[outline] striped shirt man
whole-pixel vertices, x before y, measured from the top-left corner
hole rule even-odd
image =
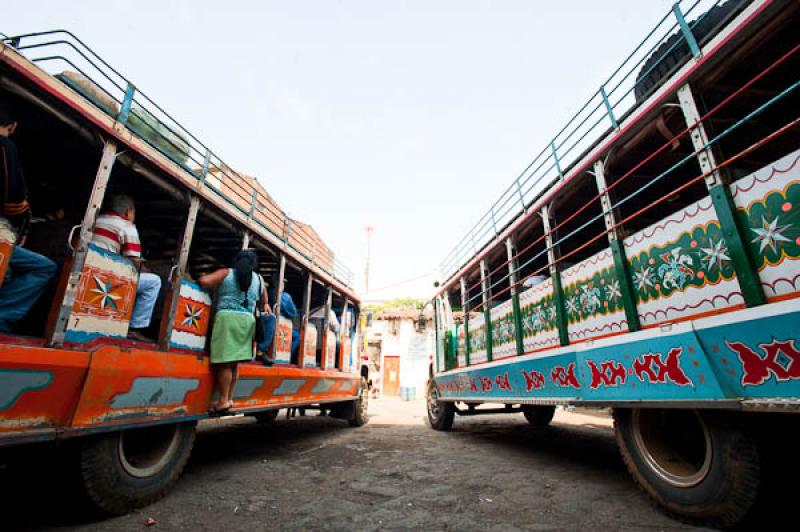
[[[99,215],[95,223],[93,233],[92,242],[102,248],[129,258],[141,258],[141,246],[137,229],[135,225],[121,215],[111,212],[107,212]]]

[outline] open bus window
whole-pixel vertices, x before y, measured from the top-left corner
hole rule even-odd
[[[786,23],[786,19],[780,18],[751,37],[751,43],[744,44],[740,53],[726,59],[711,76],[702,79],[694,88],[701,115],[716,110],[704,123],[710,141],[735,126],[735,134],[727,134],[713,145],[719,163],[723,163],[784,126],[797,117],[788,115],[785,109],[797,109],[800,105],[800,95],[797,90],[787,94],[780,105],[771,105],[752,120],[742,120],[748,115],[793,84],[800,66],[800,58],[795,53],[743,90],[729,103],[724,103],[729,97],[763,72],[765,66],[773,63],[776,57],[782,57],[790,51],[796,42],[796,26],[798,11],[795,5],[794,24]],[[800,128],[794,127],[749,153],[747,157],[737,158],[722,170],[731,182],[746,176],[791,152],[800,144]],[[746,49],[746,58],[741,56]]]
[[[325,328],[326,304],[329,291],[328,287],[315,280],[312,285],[309,309],[309,318],[308,322],[309,326],[315,328],[316,332],[315,363],[316,367],[322,367],[322,362],[323,344],[325,333]],[[309,362],[304,362],[305,366]]]
[[[34,92],[19,88],[6,78],[0,78],[0,101],[4,102],[17,126],[12,138],[17,148],[20,165],[24,172],[32,215],[31,224],[23,243],[18,244],[55,262],[59,269],[68,264],[69,250],[69,235],[72,227],[81,223],[93,185],[102,150],[100,139],[93,130],[78,126],[71,114],[52,107],[47,107],[38,99]],[[20,321],[13,326],[13,333],[22,335],[43,336],[50,308],[55,297],[58,273],[38,295],[34,305]]]
[[[700,180],[690,185],[690,181],[702,174],[689,136],[685,135],[679,139],[674,138],[687,127],[680,109],[673,106],[663,109],[660,115],[652,121],[650,126],[624,144],[621,150],[612,154],[605,167],[605,175],[611,202],[615,209],[617,221],[621,226],[619,233],[622,238],[638,232],[706,196],[707,192],[704,182]],[[660,149],[658,156],[646,159]]]
[[[556,257],[558,270],[563,271],[595,255],[609,246],[601,204],[594,179],[590,175],[578,180],[564,192],[558,195],[553,204],[551,227],[554,246],[557,250]]]
[[[114,227],[122,213],[118,203],[126,198],[134,205],[135,218],[128,223],[135,227],[139,238],[139,250],[127,248],[128,244],[121,242],[115,251],[130,259],[139,272],[135,303],[129,329],[134,339],[155,341],[158,337],[162,314],[165,310],[166,295],[170,287],[169,278],[171,268],[177,263],[179,246],[183,236],[190,204],[185,197],[173,193],[159,186],[158,181],[141,161],[123,154],[118,158],[111,175],[103,204],[95,224],[93,242],[102,246],[112,235],[105,234],[110,222]]]

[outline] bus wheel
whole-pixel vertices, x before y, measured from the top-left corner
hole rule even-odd
[[[263,424],[272,424],[276,420],[280,410],[274,409],[276,410],[269,410],[260,412],[253,414],[258,423]]]
[[[362,376],[359,394],[359,398],[353,401],[353,415],[348,421],[351,426],[356,427],[360,427],[367,423],[368,419],[369,388],[366,379]]]
[[[455,413],[455,404],[451,402],[443,402],[439,400],[439,392],[435,383],[432,379],[428,387],[427,400],[427,411],[430,424],[433,429],[443,431],[447,431],[451,429],[454,421]]]
[[[555,405],[522,405],[522,411],[529,424],[536,427],[544,427],[550,424],[553,418],[555,410]]]
[[[82,481],[87,495],[93,504],[106,513],[120,515],[155,502],[168,492],[180,476],[189,457],[195,438],[195,422],[178,424],[169,424],[109,433],[95,438],[87,438],[82,444],[79,455]]]
[[[718,528],[730,527],[743,519],[753,505],[756,498],[760,475],[760,461],[755,441],[727,417],[686,409],[614,409],[616,441],[628,470],[646,494],[669,515],[685,522]]]

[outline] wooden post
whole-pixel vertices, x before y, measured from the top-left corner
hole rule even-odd
[[[556,261],[558,253],[554,245],[554,240],[551,231],[551,215],[549,205],[542,206],[541,214],[543,222],[549,267],[553,285],[553,295],[556,306],[556,318],[560,342],[562,346],[569,344],[568,325],[564,295],[561,282],[559,269]]]
[[[274,284],[276,288],[275,293],[275,302],[273,306],[273,311],[275,318],[275,332],[277,336],[280,324],[282,295],[284,290],[284,280],[286,264],[286,258],[284,254],[280,252],[278,269],[276,271],[276,278]],[[268,356],[274,361],[277,347],[277,343],[274,338],[269,348]]]
[[[303,297],[302,308],[300,338],[300,345],[298,349],[298,359],[297,363],[299,367],[303,367],[304,350],[306,333],[309,319],[310,306],[313,283],[313,274],[310,272],[306,272],[306,285]]]
[[[170,286],[166,299],[159,332],[159,347],[164,350],[169,348],[171,335],[177,309],[182,280],[185,273],[194,230],[201,201],[198,196],[191,196],[188,215],[184,230],[183,236],[178,249],[177,262],[170,271],[171,275],[169,280]]]
[[[49,345],[63,345],[68,320],[76,297],[87,255],[93,227],[98,213],[103,202],[109,179],[117,154],[117,146],[114,140],[107,140],[104,146],[100,162],[93,187],[81,226],[77,245],[73,252],[70,271],[66,284],[58,290],[51,312],[46,335]]]
[[[347,314],[349,306],[349,301],[346,297],[343,308],[340,320],[340,327],[338,335],[338,340],[339,344],[343,349],[344,345],[343,339],[346,332],[345,327],[345,323],[347,319]],[[344,351],[337,353],[338,364],[337,368],[341,370],[344,369]]]
[[[484,258],[480,262],[481,287],[482,291],[482,302],[484,313],[485,326],[486,344],[486,351],[487,361],[492,361],[492,331],[491,314],[489,306],[491,299],[491,291],[488,267],[487,268]]]
[[[616,218],[608,191],[604,170],[604,163],[600,159],[594,163],[594,174],[600,198],[610,249],[612,253],[616,275],[620,283],[620,291],[629,331],[636,331],[641,328],[633,290],[632,277],[622,241],[620,240],[616,226]]]
[[[470,349],[469,326],[469,302],[467,296],[466,281],[463,275],[460,279],[461,294],[462,304],[462,308],[464,315],[465,341],[464,349],[465,351],[465,365],[469,367],[470,361]]]
[[[687,125],[691,130],[690,134],[693,145],[697,153],[697,159],[702,172],[706,175],[705,182],[730,254],[732,264],[745,302],[748,307],[764,304],[766,300],[758,273],[736,222],[736,209],[727,186],[717,166],[714,155],[708,144],[708,139],[690,86],[686,84],[678,89],[678,99]]]
[[[327,345],[330,335],[329,327],[332,302],[333,289],[330,285],[327,289],[326,301],[324,307],[324,317],[323,321],[322,334],[320,366],[322,369],[326,368],[327,358]]]
[[[520,306],[518,279],[518,261],[516,255],[516,244],[513,235],[506,238],[506,246],[509,274],[510,292],[511,290],[514,323],[517,355],[522,355],[524,352],[524,347],[522,321],[522,312]]]

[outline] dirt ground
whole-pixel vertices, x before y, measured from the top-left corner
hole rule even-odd
[[[370,424],[354,429],[344,422],[315,414],[286,420],[285,410],[273,425],[259,425],[251,418],[231,418],[202,422],[190,463],[172,493],[155,504],[125,516],[97,520],[79,512],[70,501],[71,490],[58,472],[57,454],[45,447],[33,455],[25,453],[0,465],[0,484],[4,489],[0,529],[153,530],[469,530],[494,531],[539,530],[664,530],[689,529],[656,511],[641,494],[625,470],[615,446],[609,417],[600,413],[557,412],[553,425],[544,429],[531,428],[520,414],[457,418],[451,433],[435,432],[425,424],[425,402],[381,399],[370,403]],[[148,528],[145,524],[150,517],[156,522]]]

